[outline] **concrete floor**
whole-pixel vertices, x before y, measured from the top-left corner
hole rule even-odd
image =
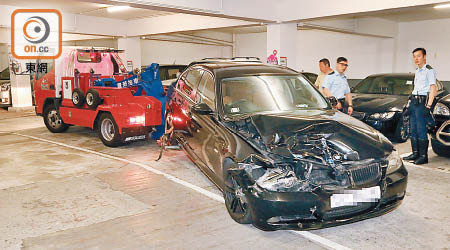
[[[114,149],[105,147],[94,132],[84,128],[73,126],[66,133],[52,134],[46,129],[41,118],[29,113],[13,113],[0,110],[0,235],[0,249],[274,249],[450,249],[450,159],[438,157],[430,149],[430,163],[424,166],[407,165],[409,176],[407,195],[402,205],[396,210],[383,216],[348,225],[315,231],[298,233],[290,231],[264,232],[249,226],[236,224],[228,215],[218,190],[187,158],[182,151],[167,151],[160,162],[154,162],[160,150],[154,141],[138,142]],[[409,153],[409,143],[395,145],[401,154]]]

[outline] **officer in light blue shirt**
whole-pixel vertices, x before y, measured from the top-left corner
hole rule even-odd
[[[431,119],[431,109],[435,97],[437,93],[436,80],[436,72],[431,66],[426,63],[426,50],[423,48],[418,48],[413,51],[414,62],[418,67],[415,73],[414,88],[410,97],[409,113],[410,117],[410,128],[411,132],[410,137],[412,150],[412,154],[402,159],[412,161],[416,164],[423,164],[428,163],[428,158],[427,154],[429,141],[428,140],[426,122]]]
[[[346,77],[344,74],[348,66],[348,60],[343,57],[338,57],[336,67],[336,72],[332,72],[327,75],[323,81],[322,86],[323,94],[328,97],[334,96],[338,101],[336,108],[341,111],[347,111],[348,114],[351,115],[353,111],[352,99],[348,82]],[[347,105],[345,105],[345,101],[347,101]]]

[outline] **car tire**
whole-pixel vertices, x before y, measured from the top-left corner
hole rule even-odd
[[[97,90],[92,88],[88,90],[86,94],[86,103],[89,109],[94,109],[94,111],[101,102],[101,99],[99,94]]]
[[[406,141],[409,137],[409,119],[405,118],[402,116],[398,121],[395,132],[394,137],[394,141],[397,142],[402,143]]]
[[[112,115],[109,113],[102,113],[99,118],[98,123],[97,125],[99,138],[102,140],[103,144],[109,147],[115,147],[119,146],[123,144],[121,138],[117,124],[114,119]]]
[[[450,157],[450,146],[447,146],[439,142],[437,139],[431,138],[431,145],[433,150],[437,155],[445,157]]]
[[[44,122],[48,130],[53,133],[60,133],[64,132],[68,129],[69,125],[65,124],[60,116],[58,111],[55,105],[50,105],[45,108],[43,115]]]
[[[231,218],[238,223],[243,224],[251,224],[253,220],[250,210],[249,205],[241,188],[233,177],[227,170],[231,166],[236,163],[227,157],[224,162],[224,185],[223,194],[227,210]]]
[[[75,88],[72,94],[72,102],[74,106],[79,108],[83,106],[85,99],[84,94],[82,90],[78,88]]]

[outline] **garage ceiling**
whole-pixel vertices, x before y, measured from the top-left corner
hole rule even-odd
[[[106,8],[114,5],[99,4],[97,3],[74,1],[68,0],[60,1],[62,0],[39,0],[39,8],[59,9],[62,12],[92,16],[118,19],[125,20],[135,19],[140,18],[160,16],[174,14],[170,12],[159,11],[146,9],[131,8],[126,10],[113,12],[113,13],[108,12]],[[2,0],[0,5],[5,5],[16,6],[26,8],[36,8],[36,0]]]
[[[422,6],[418,7],[414,7],[398,9],[385,10],[377,12],[369,13],[364,13],[345,15],[340,17],[322,18],[325,19],[348,19],[352,18],[375,17],[382,18],[393,21],[400,22],[408,22],[428,20],[441,19],[450,18],[450,8],[435,9],[433,6],[429,6],[425,7]]]
[[[374,16],[376,16],[394,21],[401,22],[423,21],[424,20],[439,19],[450,18],[450,8],[440,9],[435,9],[432,7],[422,7],[420,8],[411,8],[400,10],[392,10],[386,11]]]

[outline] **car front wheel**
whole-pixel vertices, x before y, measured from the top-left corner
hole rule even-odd
[[[431,140],[431,145],[433,150],[437,155],[445,157],[450,157],[450,146],[445,146],[445,145],[441,143],[437,140],[433,138]]]
[[[224,177],[224,195],[225,205],[232,219],[241,224],[252,224],[252,218],[247,200],[244,193],[242,189],[233,177],[229,172],[225,170]]]

